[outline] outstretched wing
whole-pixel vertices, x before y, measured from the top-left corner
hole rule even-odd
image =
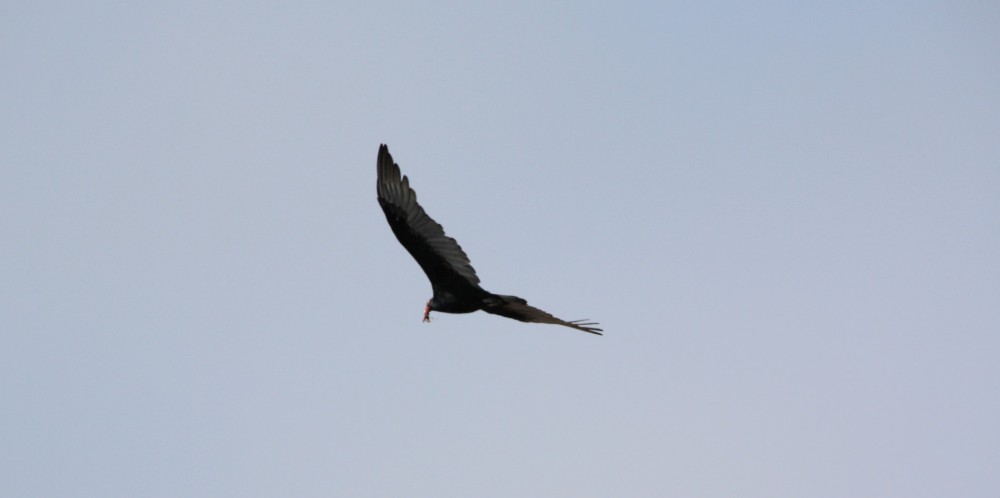
[[[417,202],[417,194],[410,188],[407,176],[402,176],[399,167],[393,160],[386,145],[382,144],[379,150],[377,165],[377,191],[379,203],[395,236],[422,268],[436,290],[440,288],[452,290],[478,286],[480,281],[468,257],[455,240],[445,235],[443,227],[428,216],[424,210]]]
[[[524,299],[514,296],[506,296],[498,295],[486,300],[483,310],[489,313],[515,319],[523,322],[557,324],[598,335],[602,335],[602,329],[596,327],[599,323],[587,321],[587,319],[570,321],[561,320],[542,310],[529,305]]]

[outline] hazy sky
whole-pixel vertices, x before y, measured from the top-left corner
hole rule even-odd
[[[0,493],[12,497],[344,496],[513,497],[997,497],[1000,487],[1000,8],[987,1],[813,2],[533,2],[484,5],[358,2],[8,2],[0,4]],[[380,142],[387,143],[429,214],[462,244],[488,290],[518,295],[564,319],[590,318],[602,322],[605,337],[479,313],[419,319],[431,289],[420,269],[393,237],[375,199],[375,159]]]

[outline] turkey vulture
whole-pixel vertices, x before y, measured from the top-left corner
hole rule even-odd
[[[415,259],[430,280],[433,290],[433,296],[426,304],[423,320],[428,323],[430,311],[453,313],[469,313],[480,310],[525,322],[556,324],[602,336],[598,323],[585,320],[565,321],[537,308],[528,305],[526,300],[516,296],[492,294],[479,286],[480,281],[467,256],[455,240],[445,234],[442,226],[429,217],[417,201],[417,195],[390,155],[387,146],[383,144],[379,149],[377,164],[377,196],[391,229],[399,241]]]

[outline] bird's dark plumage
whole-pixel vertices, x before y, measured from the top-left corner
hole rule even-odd
[[[597,323],[584,320],[564,321],[530,305],[523,299],[515,296],[495,295],[481,288],[479,279],[468,257],[455,240],[445,234],[442,226],[429,217],[418,203],[416,194],[409,184],[407,177],[401,175],[398,165],[394,162],[385,144],[379,147],[377,166],[377,191],[379,203],[394,234],[421,267],[430,281],[433,289],[433,297],[429,300],[425,309],[425,321],[429,320],[429,311],[467,313],[480,310],[525,322],[557,324],[600,335],[602,330],[596,327]]]

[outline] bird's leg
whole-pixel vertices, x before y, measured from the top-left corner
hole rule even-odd
[[[430,322],[431,320],[429,314],[431,310],[430,305],[426,305],[424,311],[423,322]]]

